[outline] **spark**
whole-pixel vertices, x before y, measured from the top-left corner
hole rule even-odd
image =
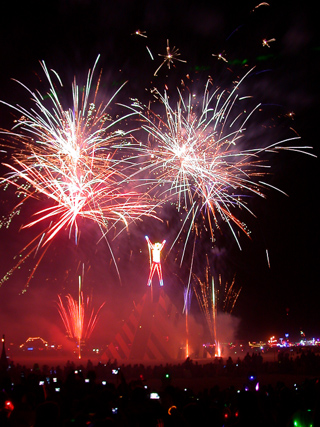
[[[262,6],[271,6],[266,2],[262,2],[260,3],[256,6],[254,8],[252,11],[253,12],[257,9]]]
[[[267,47],[270,48],[270,44],[268,44],[277,40],[274,38],[272,38],[268,40],[267,39],[263,39],[262,41],[262,45],[263,47]]]
[[[266,250],[266,254],[267,262],[269,269],[271,268],[270,263],[269,252],[267,248]]]
[[[224,52],[217,54],[212,54],[212,56],[214,56],[218,58],[218,60],[223,60],[224,62],[228,62],[228,60],[227,60]]]
[[[146,31],[142,31],[139,29],[138,29],[133,33],[130,35],[135,35],[140,36],[146,38],[147,38]]]
[[[154,58],[152,54],[152,53],[148,47],[147,45],[146,48],[152,60],[154,60]]]
[[[169,40],[167,40],[166,53],[165,55],[159,54],[158,55],[163,57],[164,59],[163,61],[157,69],[154,74],[154,76],[156,76],[158,72],[164,64],[167,64],[168,69],[170,69],[172,63],[173,65],[175,60],[176,61],[182,62],[184,63],[188,62],[179,58],[177,58],[181,55],[178,48],[174,47],[171,49],[169,45]]]

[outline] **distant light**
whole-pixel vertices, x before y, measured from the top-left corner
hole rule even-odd
[[[5,408],[10,411],[13,411],[14,407],[13,403],[11,401],[7,400],[6,402],[5,400]]]

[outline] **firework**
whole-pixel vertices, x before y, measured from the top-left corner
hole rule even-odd
[[[17,112],[20,116],[12,130],[3,132],[6,139],[13,143],[8,146],[13,153],[8,163],[2,162],[10,171],[1,181],[4,188],[10,184],[14,186],[21,199],[12,212],[18,212],[26,201],[32,199],[45,204],[23,228],[30,228],[39,223],[44,224],[44,229],[25,249],[25,254],[19,262],[19,266],[32,253],[36,253],[41,247],[45,251],[50,243],[61,230],[69,229],[69,236],[74,235],[75,243],[78,239],[78,221],[79,217],[95,221],[104,233],[121,222],[123,227],[127,227],[129,223],[144,214],[153,215],[149,195],[136,192],[129,184],[131,166],[126,160],[126,146],[130,144],[130,136],[118,127],[120,122],[127,119],[131,114],[121,117],[114,122],[106,110],[113,98],[106,104],[95,105],[101,76],[100,75],[94,93],[91,88],[98,57],[93,69],[89,71],[86,84],[83,89],[74,81],[72,87],[73,102],[72,108],[64,109],[53,81],[53,74],[61,90],[62,84],[60,77],[54,72],[50,73],[43,61],[42,67],[50,87],[46,97],[25,87],[30,94],[35,107],[29,110],[2,102]]]
[[[227,281],[224,285],[219,274],[218,286],[216,288],[213,276],[211,276],[208,262],[208,258],[205,273],[205,279],[201,280],[198,276],[193,275],[194,281],[193,289],[200,307],[205,317],[208,326],[212,341],[214,342],[216,351],[215,355],[219,357],[221,353],[219,342],[217,335],[217,319],[218,309],[224,312],[231,314],[241,291],[241,287],[238,291],[235,288],[235,275],[230,285]]]
[[[189,356],[189,315],[191,303],[192,294],[190,289],[188,288],[190,287],[186,287],[184,291],[184,306],[186,326],[186,346],[185,357],[188,358]]]
[[[221,52],[223,53],[215,54],[213,54],[211,55],[218,58],[218,60],[223,60],[224,62],[228,62],[228,61],[225,56],[225,52]]]
[[[85,299],[81,287],[81,276],[79,276],[79,286],[78,299],[74,299],[69,293],[66,297],[66,304],[64,304],[60,295],[58,295],[59,302],[58,303],[58,310],[64,325],[68,337],[75,340],[78,346],[78,357],[81,358],[81,344],[89,339],[96,325],[99,313],[104,305],[103,303],[96,312],[91,307],[91,299],[87,296]]]
[[[142,31],[139,29],[138,29],[133,33],[130,35],[135,35],[140,36],[146,38],[147,38],[146,31]]]
[[[207,82],[204,93],[199,100],[191,93],[186,97],[178,90],[179,100],[174,108],[166,91],[163,96],[157,89],[153,92],[162,104],[164,111],[163,115],[155,114],[148,108],[135,104],[132,109],[139,113],[142,121],[142,129],[148,134],[148,144],[140,144],[140,158],[145,158],[140,172],[148,172],[152,188],[160,199],[172,201],[177,205],[179,210],[184,209],[193,224],[197,214],[202,212],[207,218],[212,238],[214,234],[214,228],[219,229],[221,220],[227,223],[239,245],[236,228],[240,229],[249,236],[248,228],[237,218],[237,211],[245,210],[252,214],[247,204],[248,195],[265,197],[266,189],[272,187],[261,179],[270,169],[262,154],[284,150],[302,151],[308,154],[309,147],[288,146],[291,142],[299,139],[298,135],[269,145],[252,148],[245,136],[248,122],[260,108],[260,104],[250,109],[241,107],[244,100],[249,97],[239,97],[240,84],[253,71],[251,70],[233,86],[230,92],[218,90],[210,92],[211,80]],[[238,115],[238,107],[242,111]]]
[[[169,40],[167,40],[166,53],[165,55],[159,54],[158,55],[163,57],[164,59],[163,61],[154,73],[154,76],[156,76],[158,72],[164,64],[167,64],[168,69],[170,69],[172,63],[173,65],[175,60],[181,62],[186,63],[186,61],[179,58],[180,54],[178,48],[174,47],[171,49],[169,45]]]
[[[273,42],[277,40],[274,38],[272,38],[268,40],[267,39],[263,39],[262,42],[262,46],[265,47],[269,47],[270,49],[270,44],[268,43]]]
[[[235,275],[230,284],[226,281],[224,285],[220,274],[218,280],[219,286],[216,291],[216,303],[219,308],[224,312],[231,314],[233,310],[242,288],[237,290],[234,285],[235,285]]]
[[[207,265],[205,273],[205,280],[201,282],[200,278],[194,275],[195,283],[198,285],[193,287],[197,299],[200,307],[205,317],[209,330],[211,337],[213,343],[217,344],[216,323],[216,314],[217,310],[215,294],[213,277],[209,278],[209,269]],[[199,293],[198,288],[201,288]]]

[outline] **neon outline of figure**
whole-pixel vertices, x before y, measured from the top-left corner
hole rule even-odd
[[[163,247],[166,242],[164,239],[162,243],[156,243],[152,244],[148,236],[145,236],[146,239],[148,244],[149,250],[151,252],[150,263],[150,272],[147,284],[149,286],[151,286],[153,276],[156,270],[157,272],[161,288],[163,286],[162,269],[161,267],[160,254]],[[152,257],[152,262],[151,260]]]

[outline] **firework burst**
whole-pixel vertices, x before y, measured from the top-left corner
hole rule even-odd
[[[78,218],[85,218],[96,222],[104,233],[121,222],[123,228],[142,215],[153,215],[149,195],[135,192],[130,183],[130,165],[126,160],[123,147],[130,145],[131,136],[118,127],[119,123],[127,119],[131,113],[114,121],[107,112],[108,107],[113,98],[106,104],[96,105],[100,75],[95,90],[92,94],[92,79],[99,58],[89,72],[86,84],[83,89],[73,80],[72,91],[73,101],[72,108],[65,109],[60,100],[52,75],[61,89],[63,85],[59,76],[54,72],[50,73],[43,61],[42,67],[50,87],[49,92],[44,96],[23,86],[30,94],[35,107],[29,110],[2,102],[17,112],[20,116],[12,130],[2,132],[5,138],[11,142],[8,151],[12,152],[9,162],[1,163],[10,170],[1,180],[3,187],[7,187],[8,183],[14,186],[21,199],[12,212],[19,211],[28,199],[45,200],[48,205],[35,213],[34,219],[22,227],[29,228],[39,223],[44,224],[44,229],[25,249],[26,254],[19,262],[19,266],[31,253],[35,253],[41,248],[45,248],[60,231],[68,228],[70,237],[73,233],[76,244],[78,239]]]
[[[180,59],[179,56],[181,55],[178,48],[174,47],[171,49],[169,45],[169,40],[167,40],[166,53],[165,55],[159,54],[158,55],[164,58],[163,61],[154,73],[154,76],[157,76],[158,71],[161,69],[164,64],[167,64],[168,70],[174,63],[174,61],[178,61],[181,62],[186,63],[187,61]]]
[[[207,218],[212,239],[214,235],[214,228],[220,229],[220,220],[227,223],[240,247],[235,228],[240,228],[245,234],[249,235],[248,227],[237,218],[237,211],[245,210],[253,214],[247,205],[248,195],[264,197],[267,188],[272,186],[261,180],[269,171],[270,166],[262,155],[266,153],[287,150],[308,152],[311,147],[299,147],[288,145],[293,141],[299,140],[298,135],[269,145],[252,148],[246,136],[246,127],[260,107],[260,103],[249,110],[243,108],[241,103],[246,97],[239,97],[239,89],[242,82],[253,71],[251,70],[233,86],[230,92],[218,90],[210,93],[211,79],[207,82],[203,96],[198,101],[195,95],[190,94],[186,97],[179,91],[179,100],[174,108],[166,91],[163,96],[157,90],[153,91],[164,108],[164,115],[155,114],[148,108],[134,106],[142,121],[142,129],[148,134],[148,144],[138,148],[146,160],[140,171],[149,173],[150,183],[158,197],[163,200],[174,201],[179,209],[187,210],[192,226],[196,217],[201,211]],[[241,108],[240,114],[236,112]]]

